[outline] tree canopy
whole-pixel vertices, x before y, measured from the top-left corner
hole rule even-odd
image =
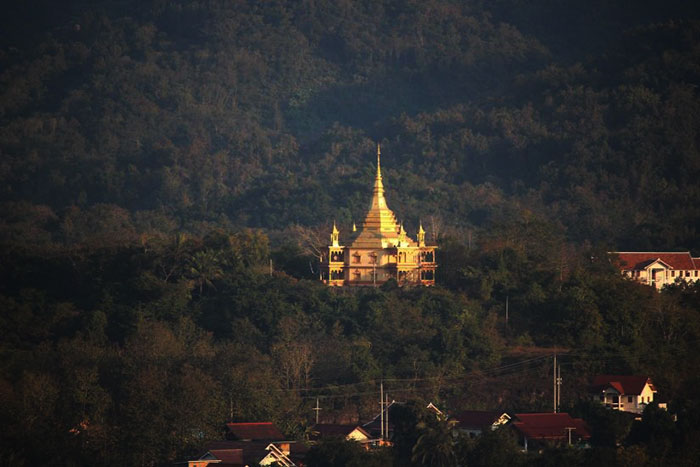
[[[372,1],[67,1],[31,0],[7,6],[0,23],[0,463],[35,465],[158,465],[194,455],[230,421],[274,421],[290,439],[304,439],[318,398],[329,422],[372,419],[379,410],[376,398],[381,381],[393,399],[409,403],[396,410],[396,448],[369,455],[335,439],[314,449],[309,464],[388,465],[506,462],[515,464],[628,465],[633,460],[692,465],[700,431],[697,390],[700,367],[700,284],[678,284],[657,292],[621,277],[607,259],[610,250],[688,250],[700,257],[699,51],[700,9],[686,1]],[[359,290],[330,290],[318,282],[319,254],[334,220],[344,236],[362,219],[369,200],[376,144],[381,142],[387,201],[412,235],[421,221],[438,248],[436,288],[399,288],[396,283]],[[563,403],[600,428],[589,453],[555,450],[540,457],[520,456],[508,432],[496,432],[477,441],[447,438],[448,426],[421,411],[429,400],[450,411],[469,409],[534,411],[551,409],[551,352],[563,362]],[[629,423],[579,403],[591,375],[602,372],[650,375],[678,421],[650,406],[640,422]]]

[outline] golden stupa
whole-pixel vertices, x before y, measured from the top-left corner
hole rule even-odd
[[[380,285],[393,278],[401,285],[434,285],[436,268],[435,255],[436,246],[425,245],[425,232],[421,224],[417,233],[417,240],[411,239],[388,206],[384,194],[380,162],[381,152],[379,144],[377,150],[377,169],[370,207],[359,232],[355,232],[355,227],[353,223],[353,235],[349,246],[341,245],[339,239],[340,232],[334,222],[322,275],[324,283],[334,286],[372,286]]]

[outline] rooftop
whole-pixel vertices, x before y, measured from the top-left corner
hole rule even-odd
[[[598,375],[594,377],[592,384],[589,388],[589,392],[599,392],[609,387],[613,388],[622,395],[640,395],[647,383],[651,384],[651,389],[655,391],[650,379],[646,376],[628,375]]]
[[[577,438],[587,439],[591,436],[583,419],[573,418],[567,413],[527,413],[525,414],[515,414],[516,419],[512,424],[514,427],[529,439],[543,439],[560,440],[568,438],[568,429],[572,429],[572,435]]]
[[[684,252],[612,252],[610,253],[617,256],[620,267],[624,270],[639,270],[643,269],[656,260],[661,260],[675,270],[690,270],[700,268],[700,264],[696,264],[688,251]]]

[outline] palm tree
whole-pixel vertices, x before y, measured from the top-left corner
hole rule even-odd
[[[456,467],[455,442],[453,435],[453,427],[456,422],[447,420],[441,417],[435,422],[428,423],[424,422],[419,423],[417,427],[421,433],[418,438],[412,450],[412,462],[417,465],[429,467]]]
[[[212,250],[204,250],[196,253],[190,258],[188,271],[190,276],[199,287],[199,294],[201,295],[205,285],[216,289],[213,283],[214,280],[222,276],[223,272],[217,253]]]

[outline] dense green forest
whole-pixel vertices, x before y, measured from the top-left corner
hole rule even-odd
[[[660,293],[622,279],[607,259],[609,250],[700,250],[700,7],[678,0],[302,1],[67,1],[34,0],[6,6],[0,24],[0,463],[19,465],[155,465],[186,458],[220,435],[224,421],[275,421],[290,438],[304,439],[318,397],[328,422],[366,420],[376,414],[379,381],[397,401],[433,401],[447,410],[496,409],[522,411],[551,410],[551,353],[560,352],[564,375],[563,404],[601,429],[621,425],[579,402],[591,375],[602,371],[649,374],[678,421],[674,424],[656,412],[600,441],[587,455],[556,451],[544,457],[553,465],[628,465],[632,458],[655,465],[691,463],[700,433],[700,286],[675,285]],[[388,203],[412,234],[420,219],[439,248],[437,288],[404,290],[391,283],[374,290],[331,290],[318,283],[318,252],[335,220],[343,233],[363,217],[369,201],[376,142],[380,142]],[[544,460],[519,458],[502,434],[453,447],[463,465],[502,465]],[[407,465],[420,434],[441,431],[411,404],[410,426],[394,452],[358,462]]]

